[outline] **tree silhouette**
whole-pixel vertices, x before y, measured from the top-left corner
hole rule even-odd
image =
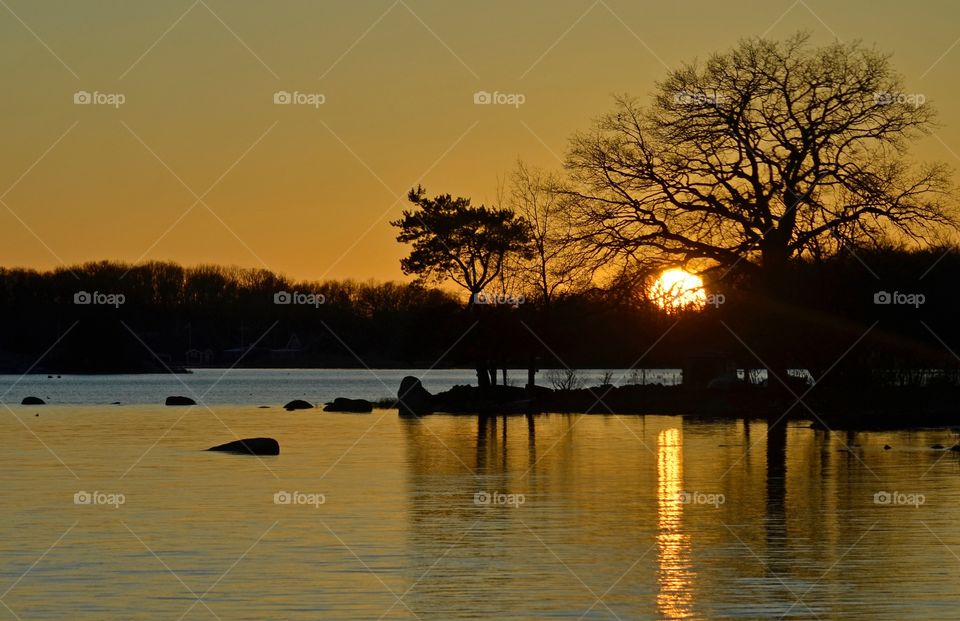
[[[408,200],[418,207],[413,210],[404,210],[402,218],[390,223],[401,230],[396,240],[413,246],[409,256],[400,261],[404,274],[415,275],[423,282],[442,282],[448,279],[463,288],[471,295],[466,306],[471,307],[485,287],[497,279],[509,254],[529,255],[529,225],[509,209],[470,206],[470,199],[443,194],[431,199],[426,196],[426,190],[419,186],[408,193]]]
[[[892,69],[887,56],[856,43],[836,43],[815,49],[802,33],[782,42],[759,39],[744,40],[732,51],[711,56],[704,64],[691,63],[669,73],[647,109],[630,97],[618,97],[615,111],[602,117],[591,132],[576,135],[566,161],[578,186],[572,191],[583,233],[597,255],[626,257],[659,267],[736,268],[763,275],[766,282],[774,284],[790,259],[833,252],[843,245],[903,236],[922,242],[938,229],[955,224],[947,199],[949,171],[941,164],[914,165],[903,156],[910,142],[931,130],[934,112],[922,97],[904,93],[902,80]]]
[[[479,387],[486,388],[496,381],[496,339],[488,322],[483,322],[478,303],[484,301],[479,295],[500,276],[509,255],[529,256],[530,225],[509,209],[470,206],[470,199],[443,194],[429,199],[424,188],[419,186],[410,191],[407,198],[418,208],[404,211],[402,218],[390,223],[400,229],[397,240],[413,247],[408,257],[401,260],[403,273],[416,275],[420,281],[453,282],[469,292],[467,306],[481,326],[474,336],[475,348],[474,356]]]
[[[569,202],[561,191],[563,181],[557,174],[531,167],[519,160],[510,177],[507,198],[509,206],[529,224],[530,236],[530,253],[512,262],[509,269],[532,295],[546,309],[557,295],[581,289],[589,283],[593,267],[583,259],[568,216]]]

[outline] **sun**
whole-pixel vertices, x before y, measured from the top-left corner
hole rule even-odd
[[[678,268],[665,270],[652,284],[649,291],[650,299],[661,308],[669,312],[690,309],[702,309],[706,303],[706,296],[703,281],[699,276]]]

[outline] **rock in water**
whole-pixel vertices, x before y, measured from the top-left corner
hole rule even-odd
[[[398,391],[398,405],[401,414],[410,415],[419,415],[432,413],[434,396],[424,388],[421,381],[417,378],[412,376],[407,376],[402,379],[400,387]]]
[[[303,400],[298,399],[289,402],[283,406],[288,411],[296,410],[305,409],[312,409],[314,406],[310,403]]]
[[[373,404],[369,401],[362,399],[337,398],[332,402],[324,407],[324,411],[335,412],[362,413],[368,413],[373,411]]]
[[[275,439],[269,438],[247,438],[212,447],[206,450],[211,451],[256,455],[280,455],[280,450],[279,444]]]
[[[165,403],[166,406],[183,406],[196,405],[196,402],[192,399],[188,397],[182,396],[170,396],[166,398]]]
[[[23,405],[41,405],[46,404],[44,400],[38,397],[32,396],[28,396],[23,399],[21,403]]]

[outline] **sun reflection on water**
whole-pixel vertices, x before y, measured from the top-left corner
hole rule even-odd
[[[695,576],[690,567],[690,544],[688,535],[683,531],[683,505],[680,501],[680,495],[683,490],[682,434],[679,428],[661,430],[658,436],[657,447],[658,482],[657,492],[658,510],[657,558],[658,562],[657,580],[658,584],[657,605],[660,612],[665,618],[678,619],[693,617],[692,583]]]

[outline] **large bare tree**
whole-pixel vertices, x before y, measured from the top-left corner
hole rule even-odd
[[[886,55],[857,43],[837,43],[815,48],[803,33],[779,42],[760,38],[744,40],[735,49],[677,68],[659,83],[649,107],[627,96],[617,98],[615,110],[599,119],[591,131],[575,135],[568,156],[582,235],[599,255],[617,255],[655,266],[682,266],[697,270],[734,266],[763,275],[771,283],[791,259],[849,244],[901,235],[921,242],[936,230],[955,223],[949,199],[949,171],[941,164],[913,164],[905,154],[910,143],[933,128],[934,112],[921,95],[908,94]]]

